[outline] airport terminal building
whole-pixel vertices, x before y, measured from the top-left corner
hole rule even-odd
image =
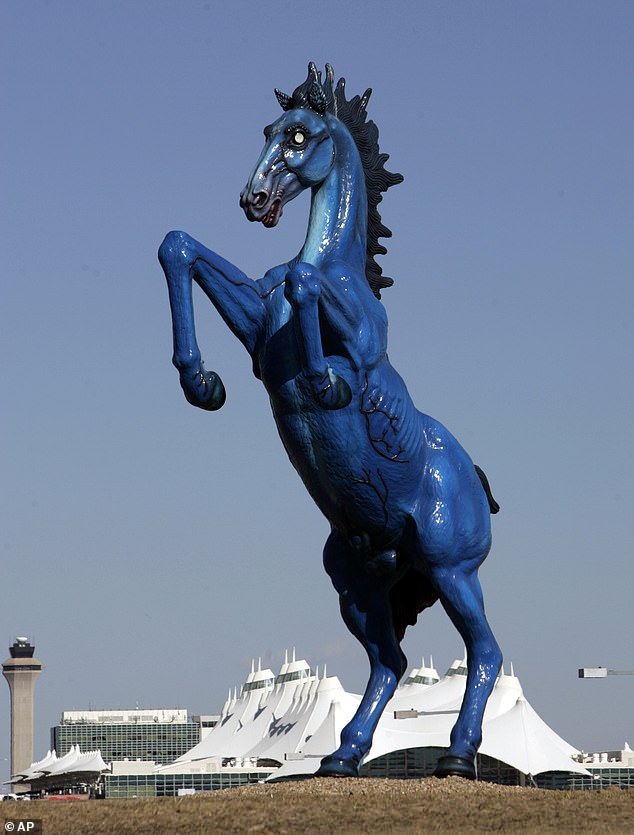
[[[82,751],[99,750],[105,761],[140,760],[151,760],[158,764],[171,763],[200,742],[203,728],[210,727],[206,717],[188,717],[187,710],[175,709],[138,709],[134,710],[114,710],[64,711],[59,724],[51,729],[51,748],[60,756],[66,755],[72,747],[78,745]]]
[[[53,791],[81,787],[100,797],[165,796],[219,789],[254,782],[309,775],[318,769],[321,758],[337,748],[341,730],[353,715],[362,697],[345,691],[337,677],[313,670],[305,660],[299,660],[286,657],[278,674],[255,663],[241,688],[230,693],[218,717],[189,717],[183,710],[86,711],[64,713],[60,725],[52,729],[52,752],[15,778],[30,783],[33,791]],[[590,755],[580,752],[555,733],[532,709],[512,668],[499,676],[485,712],[482,744],[477,759],[478,779],[507,784],[559,788],[634,787],[634,754],[626,743],[621,751]],[[431,660],[410,671],[386,708],[361,771],[363,775],[400,778],[431,776],[439,756],[443,755],[463,697],[466,679],[466,660],[455,660],[441,677]]]

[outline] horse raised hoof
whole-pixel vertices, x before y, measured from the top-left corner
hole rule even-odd
[[[207,372],[202,362],[200,367],[193,375],[189,372],[181,372],[180,381],[185,397],[190,404],[208,411],[214,411],[219,409],[224,405],[226,398],[226,391],[221,379],[215,372]]]
[[[354,761],[330,755],[322,759],[320,767],[314,776],[318,777],[359,777],[358,766]]]
[[[474,762],[471,760],[463,757],[450,755],[446,755],[439,758],[436,768],[434,772],[433,776],[440,778],[451,776],[456,776],[471,780],[476,780],[476,772]]]
[[[352,392],[349,385],[343,378],[336,375],[329,367],[324,374],[315,379],[310,380],[315,400],[321,407],[327,410],[336,410],[344,408],[352,401]]]

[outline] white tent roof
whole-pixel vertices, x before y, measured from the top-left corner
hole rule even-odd
[[[157,768],[157,770],[173,770],[172,765],[213,757],[239,756],[237,752],[240,747],[241,733],[245,727],[251,730],[258,715],[273,693],[272,686],[248,689],[245,685],[239,698],[227,699],[220,720],[200,742],[185,754],[179,757],[173,764]],[[273,679],[272,670],[260,671],[261,677],[254,680],[259,683]],[[254,679],[246,683],[253,685]]]
[[[247,752],[246,756],[276,760],[283,764],[287,755],[305,751],[312,741],[315,734],[330,727],[326,722],[333,704],[342,706],[344,714],[349,718],[353,716],[360,698],[346,693],[337,677],[325,677],[320,680],[312,682],[307,690],[278,721],[272,724],[266,737]],[[338,733],[326,734],[337,741],[331,751],[338,746]],[[341,727],[346,724],[347,719],[341,723]]]
[[[536,775],[546,771],[562,771],[588,774],[587,770],[572,758],[578,751],[563,740],[541,719],[522,695],[517,700],[512,709],[485,723],[483,727],[483,739],[480,752],[509,764],[525,774]]]
[[[55,776],[68,773],[100,773],[109,769],[104,761],[99,750],[84,752],[82,753],[78,745],[72,747],[67,754],[46,766],[39,768],[43,776]]]
[[[291,661],[285,660],[273,686],[259,690],[248,689],[249,680],[244,686],[240,698],[225,706],[226,714],[201,742],[170,765],[157,767],[156,771],[176,773],[186,763],[214,758],[227,759],[244,757],[268,735],[271,727],[283,717],[294,706],[308,684],[318,681],[305,660],[295,660],[294,653]],[[305,709],[308,702],[305,696],[302,704]],[[267,669],[268,679],[273,678],[271,671]]]
[[[343,728],[350,720],[358,707],[361,697],[357,695],[349,694],[343,689],[330,701],[327,715],[321,724],[299,752],[294,752],[297,756],[285,760],[269,779],[281,779],[292,776],[315,773],[319,767],[322,758],[335,750],[339,745],[340,735]]]
[[[483,724],[483,737],[480,753],[500,760],[526,774],[536,775],[545,771],[566,771],[587,774],[586,770],[571,758],[579,752],[549,728],[530,706],[524,696],[518,679],[513,675],[501,674],[497,681],[486,708]],[[461,705],[466,679],[464,675],[453,675],[419,693],[417,697],[410,695],[406,703],[399,691],[388,705],[376,732],[372,748],[364,762],[368,762],[392,751],[416,747],[448,747],[451,730]],[[412,709],[422,714],[415,718],[400,720],[394,718],[394,710]],[[443,683],[445,695],[451,694],[451,699],[438,699]]]
[[[57,755],[55,751],[51,751],[49,750],[43,759],[32,764],[27,768],[12,777],[12,781],[6,781],[12,783],[27,782],[42,775],[42,770],[57,761]]]
[[[71,746],[70,750],[64,755],[40,770],[45,775],[52,775],[67,772],[74,764],[77,760],[80,754],[80,749],[78,745],[76,746]]]
[[[55,751],[49,751],[43,759],[33,764],[14,778],[11,782],[29,782],[43,778],[73,773],[78,774],[98,774],[108,770],[108,766],[104,761],[99,750],[82,753],[78,745],[72,747],[63,757],[58,757]]]

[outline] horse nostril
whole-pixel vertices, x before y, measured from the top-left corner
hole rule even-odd
[[[266,204],[268,200],[269,194],[265,191],[258,191],[254,193],[252,199],[252,204],[254,208],[259,209],[263,208]]]

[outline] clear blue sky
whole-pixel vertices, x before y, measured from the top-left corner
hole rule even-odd
[[[390,319],[390,354],[420,409],[444,421],[487,473],[503,510],[494,520],[494,547],[481,573],[491,623],[532,704],[552,727],[577,747],[594,750],[634,743],[634,678],[579,681],[575,670],[585,664],[632,670],[634,559],[633,329],[634,113],[632,102],[634,6],[628,2],[331,2],[133,2],[4,2],[0,5],[2,229],[2,445],[0,654],[19,633],[32,637],[45,667],[36,690],[36,758],[48,748],[48,731],[64,709],[179,705],[193,712],[218,712],[228,688],[243,681],[254,655],[277,669],[286,646],[338,675],[347,688],[359,692],[366,681],[366,656],[339,619],[337,600],[320,563],[328,528],[287,461],[276,434],[263,388],[251,375],[249,358],[208,303],[197,299],[198,332],[207,364],[221,373],[229,392],[226,408],[212,416],[187,406],[171,363],[171,332],[166,290],[155,252],[166,231],[182,227],[255,277],[298,252],[305,231],[308,201],[299,197],[274,231],[246,222],[237,198],[262,144],[262,128],[280,112],[272,88],[290,91],[305,78],[307,60],[332,63],[352,94],[374,87],[370,108],[391,164],[406,180],[385,197],[381,212],[395,234],[382,264],[396,284],[383,295]],[[432,653],[441,673],[463,646],[440,607],[426,613],[405,641],[411,665]],[[0,760],[8,755],[8,687],[0,685]]]

